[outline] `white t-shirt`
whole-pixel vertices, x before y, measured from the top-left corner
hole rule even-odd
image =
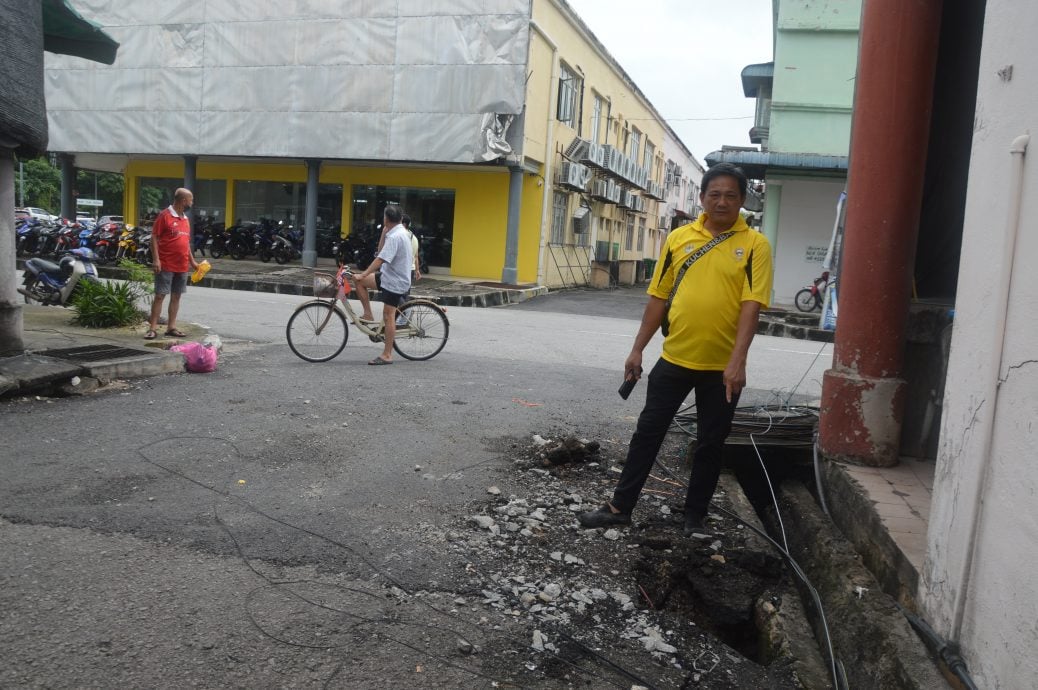
[[[384,262],[380,268],[381,276],[380,284],[383,289],[400,294],[405,294],[409,291],[411,284],[411,273],[414,262],[410,240],[406,229],[403,225],[397,224],[386,234],[382,249],[377,256]]]

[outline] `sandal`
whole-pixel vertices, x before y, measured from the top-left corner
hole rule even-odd
[[[157,336],[157,332],[153,329],[149,329],[144,336],[144,340],[154,340]]]
[[[165,333],[166,336],[171,337],[181,338],[186,337],[184,333],[179,330],[175,328],[171,328],[173,329],[168,329]]]
[[[368,365],[377,366],[386,365],[390,365],[394,362],[387,360],[380,357],[377,357],[372,360],[368,362]]]

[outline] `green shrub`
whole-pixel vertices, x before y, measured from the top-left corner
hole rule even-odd
[[[133,260],[124,258],[119,261],[118,267],[126,271],[127,275],[126,280],[139,285],[140,293],[149,297],[149,303],[151,295],[154,293],[154,273],[151,266],[141,264]]]
[[[143,293],[139,283],[133,282],[103,282],[82,280],[77,284],[72,300],[72,307],[75,314],[74,321],[79,325],[90,328],[107,328],[134,325],[144,320],[145,314],[136,305]]]

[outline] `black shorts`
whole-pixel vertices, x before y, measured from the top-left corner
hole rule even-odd
[[[381,285],[381,274],[376,272],[375,277],[376,285],[379,291],[379,299],[382,303],[395,308],[399,306],[408,299],[408,293],[401,294],[386,290]]]

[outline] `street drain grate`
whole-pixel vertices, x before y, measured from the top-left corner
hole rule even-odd
[[[112,345],[93,345],[70,348],[40,351],[35,354],[77,362],[94,362],[122,358],[143,356],[151,353],[138,349],[121,347]]]

